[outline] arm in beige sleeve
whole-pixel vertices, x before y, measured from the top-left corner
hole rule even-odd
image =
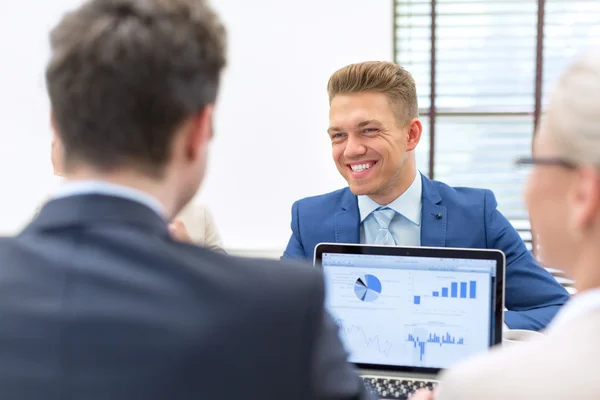
[[[205,225],[205,246],[213,250],[224,252],[222,240],[219,233],[215,222],[211,212],[210,212],[209,208],[205,206],[203,209]]]

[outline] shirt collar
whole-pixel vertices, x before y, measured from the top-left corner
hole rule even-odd
[[[407,190],[401,195],[393,201],[385,206],[390,208],[403,216],[416,225],[420,226],[421,219],[422,193],[422,181],[420,172],[417,171],[415,178]],[[376,202],[367,195],[358,196],[358,205],[360,214],[361,224],[373,211],[382,206]]]
[[[600,288],[596,289],[591,289],[575,294],[559,311],[553,320],[548,326],[547,331],[551,331],[568,324],[573,320],[597,310],[600,310]]]
[[[99,194],[128,199],[142,204],[153,210],[162,217],[164,217],[163,205],[154,197],[142,191],[129,187],[102,181],[96,181],[90,180],[88,181],[65,181],[54,190],[53,198],[62,198],[71,196],[93,194]]]

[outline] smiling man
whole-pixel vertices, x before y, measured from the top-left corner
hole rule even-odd
[[[415,82],[410,73],[395,64],[387,62],[365,62],[347,66],[335,72],[329,80],[330,124],[328,131],[331,140],[333,159],[338,170],[348,183],[349,187],[330,193],[297,201],[292,208],[292,234],[283,258],[312,259],[315,246],[320,242],[359,243],[387,245],[502,249],[506,256],[506,306],[505,321],[510,329],[543,329],[568,298],[568,294],[544,269],[539,267],[514,228],[498,210],[494,194],[490,190],[467,188],[454,188],[423,176],[417,171],[414,151],[421,139],[422,125],[419,119]]]

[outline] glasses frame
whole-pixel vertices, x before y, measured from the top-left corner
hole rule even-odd
[[[521,157],[515,160],[515,165],[525,166],[528,165],[557,166],[569,169],[575,169],[579,166],[575,163],[566,159],[558,157]]]

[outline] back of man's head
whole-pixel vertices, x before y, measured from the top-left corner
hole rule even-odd
[[[65,168],[67,173],[71,164],[84,164],[101,172],[110,172],[132,167],[150,176],[160,177],[169,159],[176,132],[186,121],[216,101],[221,72],[226,63],[225,46],[225,30],[217,17],[204,0],[89,0],[77,9],[67,14],[51,33],[52,56],[46,71],[46,79],[53,112],[53,121],[64,148]]]

